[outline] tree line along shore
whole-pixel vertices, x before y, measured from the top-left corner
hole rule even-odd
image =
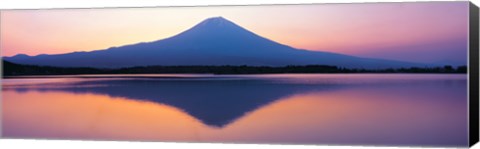
[[[467,66],[462,66],[454,67],[449,65],[436,67],[426,67],[422,68],[418,67],[402,68],[374,69],[355,69],[343,68],[335,66],[321,65],[288,66],[277,67],[267,66],[233,66],[229,65],[219,66],[149,66],[133,67],[113,69],[107,68],[70,67],[57,67],[45,66],[27,65],[12,63],[7,61],[3,61],[3,76],[40,75],[64,75],[87,74],[157,74],[180,73],[209,74],[257,74],[280,73],[467,73]]]

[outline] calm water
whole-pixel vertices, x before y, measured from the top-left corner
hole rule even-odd
[[[4,79],[2,83],[2,106],[3,136],[13,138],[41,138],[155,141],[252,143],[377,145],[467,146],[467,75],[397,74],[284,74],[282,75],[101,75],[66,76],[58,77],[32,77],[16,79]]]

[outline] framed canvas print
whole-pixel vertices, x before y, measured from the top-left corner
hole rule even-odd
[[[272,5],[177,7],[0,10],[0,44],[2,60],[1,133],[2,138],[138,141],[231,143],[332,145],[410,146],[435,147],[468,147],[478,142],[479,129],[478,30],[479,8],[467,1],[435,2],[424,2]]]

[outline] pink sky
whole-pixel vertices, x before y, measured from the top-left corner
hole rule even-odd
[[[419,2],[417,3],[382,3],[348,4],[289,5],[263,6],[182,7],[102,9],[65,9],[43,10],[2,10],[0,21],[0,47],[3,56],[12,56],[18,54],[36,55],[41,54],[57,54],[78,51],[89,51],[130,44],[167,38],[187,29],[207,18],[217,16],[222,16],[249,30],[269,39],[298,48],[334,52],[366,57],[370,57],[422,62],[453,61],[466,64],[468,32],[468,2]]]

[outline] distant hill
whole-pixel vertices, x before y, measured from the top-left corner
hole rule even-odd
[[[91,68],[65,68],[46,66],[25,65],[12,63],[4,60],[2,61],[3,65],[3,76],[7,76],[28,75],[58,75],[79,74],[93,74],[102,73],[103,71],[99,69]]]
[[[388,68],[413,67],[424,67],[428,65],[423,64],[389,60],[365,58],[333,53],[298,49],[269,40],[245,29],[228,20],[221,17],[214,17],[203,21],[191,28],[175,36],[168,38],[151,42],[145,42],[118,47],[112,47],[107,49],[88,52],[76,52],[63,54],[30,56],[22,54],[11,57],[4,57],[4,59],[15,63],[24,64],[64,67],[83,67],[106,68],[117,68],[137,66],[149,66],[153,65],[172,66],[190,65],[209,66],[217,66],[226,65],[239,66],[243,65],[254,66],[272,66],[303,65],[326,65],[349,68],[381,69]]]

